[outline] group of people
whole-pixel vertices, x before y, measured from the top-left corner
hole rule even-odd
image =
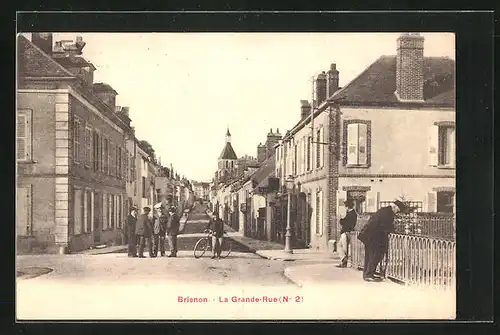
[[[388,252],[389,242],[389,234],[394,232],[394,223],[396,214],[400,212],[407,212],[411,209],[399,200],[396,200],[388,206],[381,208],[371,216],[367,223],[361,228],[357,238],[364,244],[365,256],[364,260],[363,277],[364,281],[375,282],[382,281],[382,275],[377,274],[376,270],[379,264]],[[349,247],[353,232],[357,222],[357,214],[354,208],[354,202],[351,198],[344,202],[347,209],[345,215],[340,219],[341,231],[338,250],[341,258],[340,262],[337,267],[342,268],[347,267],[349,252]]]
[[[150,257],[157,257],[159,250],[161,256],[165,256],[165,239],[167,238],[170,249],[170,253],[168,257],[177,257],[177,236],[179,232],[180,224],[180,218],[176,212],[176,208],[172,206],[168,209],[164,206],[154,206],[154,213],[152,213],[150,207],[144,207],[142,214],[138,215],[138,209],[131,206],[130,213],[127,218],[127,230],[129,239],[128,252],[128,257],[135,257],[144,258],[144,248],[147,243]]]

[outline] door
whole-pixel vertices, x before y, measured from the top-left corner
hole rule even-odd
[[[296,223],[294,229],[294,241],[295,247],[300,248],[305,248],[309,244],[310,226],[310,217],[311,209],[309,204],[307,195],[302,192],[297,195],[297,208]]]

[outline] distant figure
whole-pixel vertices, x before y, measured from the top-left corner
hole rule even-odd
[[[167,221],[167,228],[166,226],[168,240],[170,249],[170,253],[168,257],[177,257],[177,236],[179,231],[180,223],[180,219],[176,211],[175,207],[172,206],[169,210],[169,215]]]
[[[137,257],[137,242],[136,231],[137,213],[137,209],[134,205],[130,209],[130,213],[127,217],[127,223],[128,245],[128,257]]]
[[[143,207],[143,213],[138,217],[136,225],[136,233],[139,237],[139,253],[138,258],[144,258],[143,254],[145,245],[147,242],[150,255],[150,257],[153,257],[153,251],[151,238],[152,234],[152,222],[150,216],[151,211],[150,207]]]
[[[364,281],[380,281],[381,277],[376,276],[375,272],[378,265],[387,251],[389,244],[388,235],[394,231],[394,223],[395,215],[399,212],[404,212],[407,208],[403,202],[396,200],[389,205],[380,209],[375,213],[371,217],[359,233],[358,238],[365,246],[365,255],[363,277]]]
[[[207,228],[208,229],[212,230],[212,250],[213,254],[212,259],[216,258],[220,259],[222,243],[223,243],[224,227],[224,223],[219,217],[219,213],[215,212],[212,218],[208,223]]]
[[[160,251],[160,256],[165,256],[165,239],[166,235],[167,217],[163,212],[163,207],[158,207],[154,216],[153,231],[153,254],[155,258],[158,254],[158,248]]]
[[[353,231],[357,221],[357,214],[354,208],[354,201],[351,199],[347,199],[344,203],[347,209],[347,211],[344,217],[340,219],[340,224],[342,227],[340,232],[339,247],[339,252],[341,260],[340,263],[335,267],[343,268],[347,267],[349,254],[349,249],[352,231]]]

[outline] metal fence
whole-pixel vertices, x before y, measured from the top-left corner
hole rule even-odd
[[[415,212],[408,214],[397,214],[394,223],[395,229],[394,233],[399,234],[411,235],[455,241],[456,233],[455,217],[453,213],[429,213]],[[357,231],[367,222],[373,213],[360,213],[358,217]]]
[[[389,234],[389,252],[388,252],[386,273],[387,277],[400,281],[406,284],[417,285],[434,286],[443,289],[447,289],[454,290],[456,279],[456,242],[442,239],[401,234]],[[352,267],[360,269],[364,268],[364,245],[357,239],[358,231],[353,233],[351,241],[351,255]],[[385,266],[385,258],[379,266],[378,270]]]

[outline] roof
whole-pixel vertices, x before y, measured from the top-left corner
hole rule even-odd
[[[219,157],[219,159],[232,159],[236,160],[237,158],[237,156],[230,142],[226,142],[226,144],[224,148]]]
[[[104,83],[94,83],[92,87],[94,92],[112,92],[117,95],[119,94],[108,84]]]
[[[396,87],[396,56],[381,56],[358,76],[348,84],[333,95],[333,100],[342,99],[338,102],[342,105],[351,103],[365,105],[387,105],[400,104],[408,105],[408,103],[400,102],[395,95]],[[446,57],[425,57],[423,62],[424,90],[424,105],[439,105],[445,107],[454,107],[455,103],[454,91],[455,83],[455,61]]]
[[[82,57],[57,57],[53,58],[55,60],[60,64],[66,67],[89,67],[93,70],[97,70],[96,69],[93,64],[89,62]]]
[[[17,55],[18,67],[18,73],[23,76],[32,77],[60,77],[62,78],[75,77],[75,75],[61,65],[25,37],[19,34],[18,39],[18,51]]]
[[[261,167],[252,175],[252,181],[256,184],[255,188],[267,186],[268,177],[270,177],[274,176],[275,168],[275,156],[273,155],[267,159],[263,162],[262,163]]]

